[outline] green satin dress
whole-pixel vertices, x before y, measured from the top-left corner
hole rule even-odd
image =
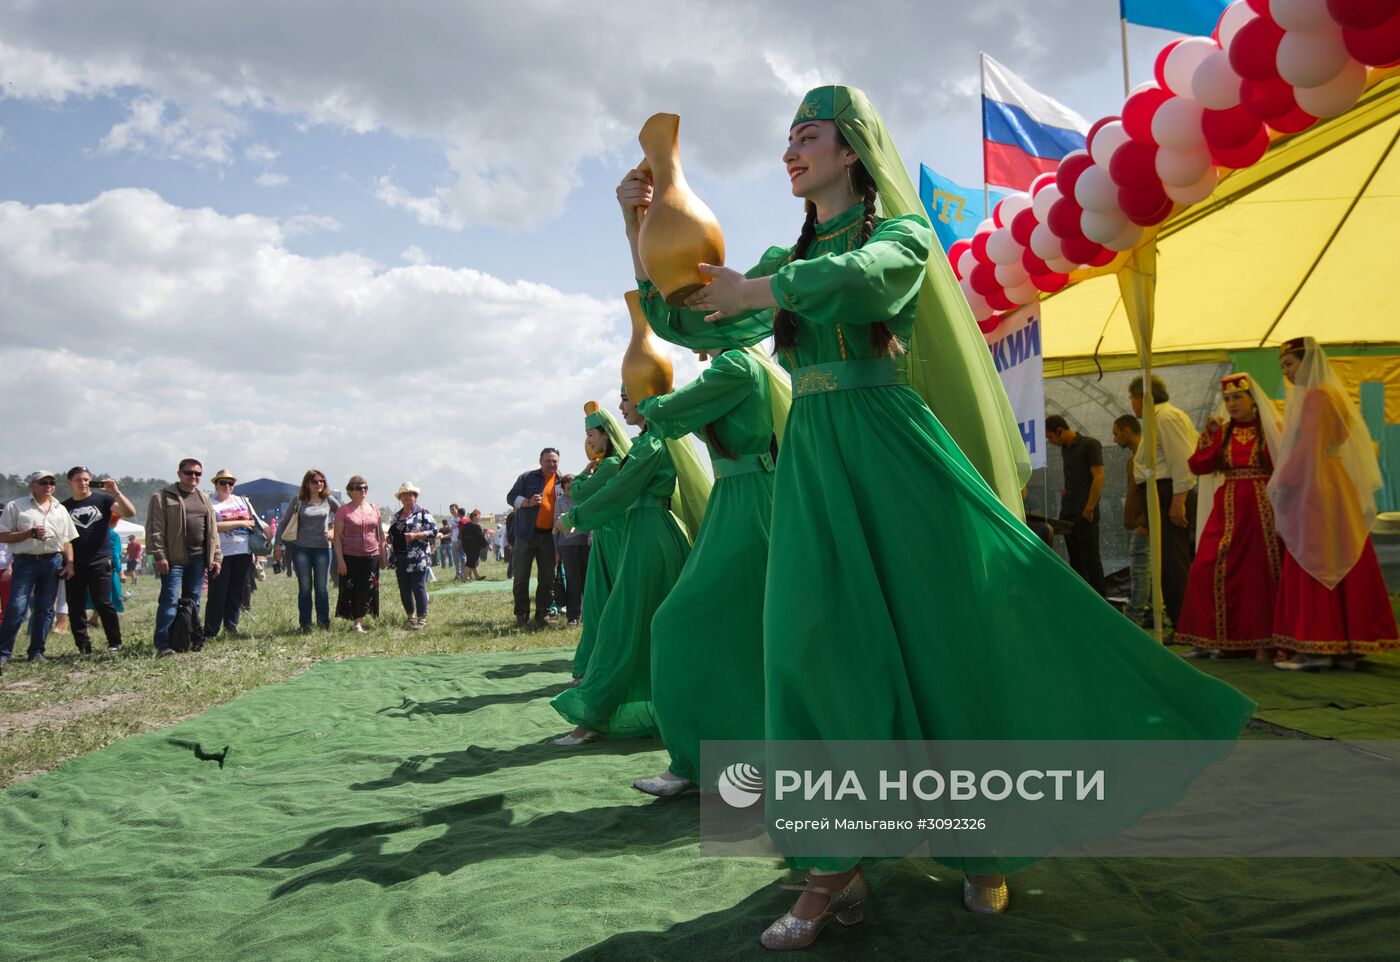
[[[573,678],[584,677],[597,637],[597,626],[615,580],[617,562],[621,549],[621,523],[616,523],[594,530],[589,554],[582,605],[582,627],[572,668]],[[617,474],[622,460],[621,456],[615,455],[600,460],[589,474],[576,476],[572,486],[572,497],[576,504],[583,504]]]
[[[797,345],[778,356],[792,374],[794,397],[776,477],[765,601],[766,732],[768,740],[1234,739],[1254,709],[1242,694],[1180,660],[1110,606],[1000,502],[894,363],[875,357],[868,325],[883,321],[900,338],[908,338],[933,233],[924,218],[910,214],[881,221],[865,245],[857,247],[864,208],[858,205],[819,225],[804,260],[792,261],[786,248],[771,248],[749,276],[770,276],[774,299],[797,316]],[[772,329],[772,310],[727,321],[718,329],[747,343]],[[941,860],[974,873],[1013,869],[1016,864],[980,859]],[[838,871],[851,867],[852,858],[794,858],[792,865]]]
[[[669,772],[713,789],[720,769],[701,771],[701,741],[763,739],[763,586],[766,575],[774,480],[772,451],[773,423],[767,377],[758,362],[739,349],[717,355],[695,381],[670,394],[646,399],[639,406],[651,433],[674,439],[694,433],[707,440],[716,477],[690,557],[673,589],[656,612],[652,625],[652,695],[660,734],[671,756]],[[667,310],[651,285],[643,285],[643,307],[662,324]],[[715,444],[715,439],[735,458],[725,456]]]
[[[579,530],[596,530],[621,519],[621,548],[611,591],[598,619],[596,639],[581,684],[556,696],[550,704],[569,722],[614,739],[657,735],[652,703],[651,664],[652,617],[674,585],[690,551],[690,543],[667,506],[676,488],[676,471],[663,439],[645,430],[633,442],[632,448],[614,477],[564,517],[565,524]]]

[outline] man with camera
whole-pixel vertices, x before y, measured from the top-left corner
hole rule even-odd
[[[54,497],[55,473],[41,470],[30,473],[26,478],[31,494],[11,502],[0,515],[0,541],[10,544],[13,556],[11,598],[0,623],[0,664],[10,661],[18,631],[32,603],[33,611],[29,627],[28,661],[43,662],[46,637],[52,625],[54,604],[59,588],[59,580],[73,577],[73,543],[78,535],[69,513]]]

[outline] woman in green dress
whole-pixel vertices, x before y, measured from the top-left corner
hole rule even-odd
[[[651,431],[624,389],[620,407],[627,423],[642,428],[616,475],[560,520],[562,529],[594,530],[622,520],[622,545],[612,589],[597,621],[596,639],[582,682],[553,698],[552,706],[576,728],[553,744],[566,748],[602,737],[625,738],[657,735],[652,703],[651,642],[652,617],[675,583],[691,548],[687,537],[668,508],[677,487],[677,472],[664,439]]]
[[[597,638],[597,626],[615,580],[622,539],[620,522],[594,530],[585,580],[583,603],[583,622],[572,670],[575,683],[584,676]],[[614,416],[593,402],[586,406],[585,425],[587,446],[602,456],[576,475],[571,490],[575,504],[583,504],[617,474],[624,456],[629,452],[631,444]]]
[[[878,114],[855,88],[827,86],[808,93],[792,124],[784,160],[794,193],[806,201],[807,218],[794,248],[771,248],[749,275],[702,265],[715,279],[686,303],[737,343],[751,344],[773,334],[781,363],[791,371],[794,400],[776,476],[764,616],[768,740],[1225,739],[1235,738],[1254,707],[1244,696],[1182,662],[1111,608],[1025,526],[1018,513],[1025,454],[984,345]],[[868,891],[855,858],[793,858],[791,864],[813,870],[807,887],[790,911],[763,932],[762,943],[775,949],[809,946],[830,918],[859,922]],[[971,911],[1005,911],[1010,897],[999,873],[1012,865],[989,859],[945,859],[970,874],[964,882],[964,903]],[[644,174],[633,171],[618,189],[623,206],[650,202]],[[852,520],[838,530],[828,518]]]

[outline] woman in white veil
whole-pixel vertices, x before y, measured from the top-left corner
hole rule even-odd
[[[1275,645],[1291,654],[1274,666],[1286,670],[1330,668],[1338,661],[1350,668],[1364,654],[1398,647],[1396,623],[1369,532],[1376,515],[1374,491],[1382,485],[1379,468],[1368,430],[1320,346],[1310,337],[1287,341],[1280,351],[1280,366],[1289,384],[1281,447],[1269,488],[1279,534],[1286,547],[1275,614]]]
[[[1280,424],[1276,408],[1247,373],[1236,373],[1221,379],[1222,410],[1208,421],[1189,462],[1192,472],[1202,477],[1198,485],[1199,522],[1197,551],[1188,575],[1186,592],[1175,640],[1194,647],[1186,657],[1212,657],[1255,654],[1260,660],[1272,660],[1274,603],[1281,565],[1281,551],[1266,486],[1281,448]]]

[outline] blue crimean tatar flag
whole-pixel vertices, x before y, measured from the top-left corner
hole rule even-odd
[[[980,223],[991,214],[984,204],[983,190],[979,188],[968,188],[940,175],[926,165],[920,164],[920,197],[929,219],[945,253],[956,240],[970,238]],[[1006,195],[1001,191],[989,191],[989,197],[992,207]]]
[[[1229,0],[1120,0],[1120,17],[1130,23],[1173,31],[1189,35],[1208,36],[1212,34],[1222,12],[1229,4]]]

